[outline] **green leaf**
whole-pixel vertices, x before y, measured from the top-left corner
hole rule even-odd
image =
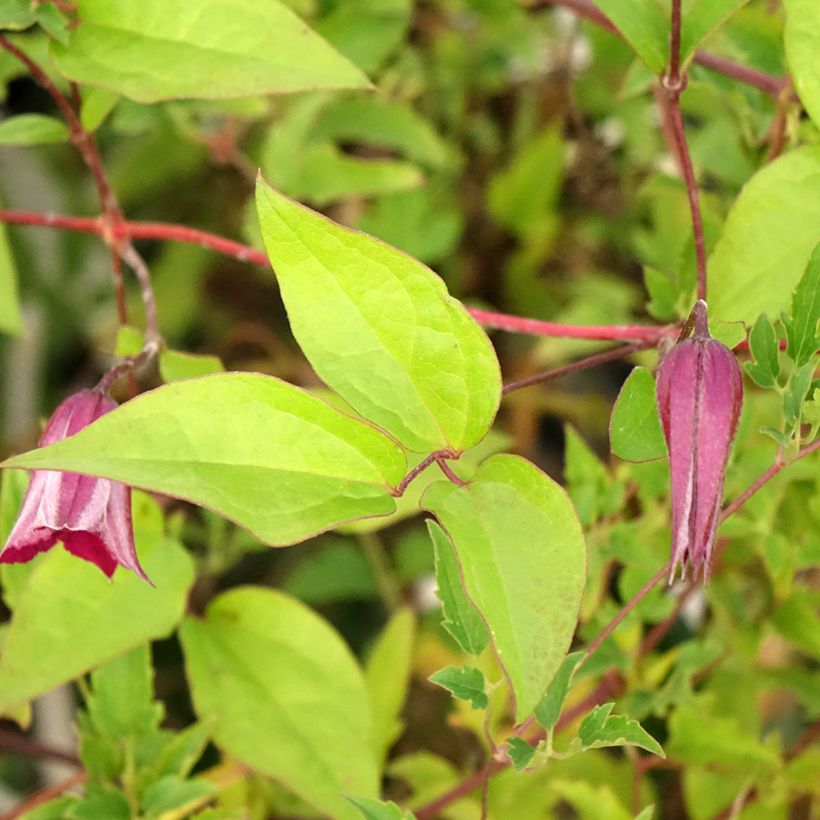
[[[797,587],[790,598],[780,605],[771,616],[771,622],[777,631],[804,653],[812,657],[820,656],[820,615],[818,615],[818,604],[820,604],[820,595],[801,587]]]
[[[585,580],[586,550],[579,522],[565,490],[528,461],[512,455],[497,455],[486,460],[465,487],[442,481],[429,487],[422,500],[422,507],[435,515],[452,540],[461,566],[465,591],[486,622],[499,659],[511,683],[516,697],[516,718],[519,722],[530,714],[544,694],[562,662],[574,633]]]
[[[313,606],[321,606],[340,601],[365,600],[376,597],[378,593],[372,568],[359,546],[336,535],[329,534],[322,537],[321,541],[311,544],[311,551],[294,569],[283,582],[282,587],[286,592]]]
[[[169,384],[138,396],[70,438],[8,460],[4,466],[41,467],[98,475],[188,500],[218,512],[252,531],[262,541],[276,545],[290,544],[345,521],[369,515],[387,515],[396,507],[389,490],[404,475],[404,458],[397,446],[380,432],[337,411],[327,403],[283,381],[257,374],[227,373]]]
[[[582,526],[589,526],[603,516],[617,512],[621,505],[623,497],[623,486],[613,482],[605,466],[570,424],[565,427],[565,472],[567,487],[581,522]]]
[[[506,751],[509,759],[518,772],[523,771],[531,761],[536,751],[535,747],[522,738],[514,736],[506,739]]]
[[[642,462],[655,460],[666,456],[666,448],[657,408],[655,393],[655,381],[650,371],[637,365],[631,372],[622,386],[612,412],[610,423],[610,445],[613,453],[626,461]]]
[[[554,728],[558,721],[566,698],[569,693],[575,673],[585,654],[582,650],[568,654],[564,659],[546,693],[535,709],[535,716],[537,721],[545,730],[550,731]]]
[[[750,349],[755,361],[745,364],[745,369],[748,374],[760,387],[769,388],[774,386],[780,371],[779,356],[779,343],[773,326],[766,314],[761,314],[751,331],[749,338]]]
[[[565,147],[559,127],[552,127],[537,136],[518,151],[510,165],[501,171],[492,179],[488,194],[488,203],[491,212],[498,222],[516,235],[527,237],[544,227],[545,221],[553,217],[563,177]]]
[[[376,71],[390,54],[402,43],[410,23],[412,0],[379,0],[378,4],[370,0],[345,0],[335,4],[332,11],[320,21],[317,27],[318,32],[328,39],[336,48],[364,71],[371,73]]]
[[[459,451],[476,444],[489,431],[501,397],[498,361],[486,335],[458,301],[449,296],[442,281],[424,265],[373,238],[345,228],[279,194],[261,180],[257,187],[257,207],[267,252],[277,276],[294,336],[320,377],[367,419],[383,427],[410,450],[421,452],[444,448]]]
[[[347,799],[358,808],[364,820],[414,820],[414,815],[409,811],[404,811],[392,801],[387,802],[370,798],[354,797],[347,794]]]
[[[95,566],[70,555],[58,546],[37,558],[25,584],[15,595],[13,613],[0,658],[0,712],[5,713],[26,702],[149,640],[167,636],[182,617],[194,575],[193,564],[185,550],[175,541],[162,537],[160,515],[155,503],[142,494],[135,494],[133,506],[136,543],[142,564],[156,586],[152,587],[132,573],[119,569],[110,582]]]
[[[661,757],[666,757],[659,743],[643,729],[639,722],[624,715],[610,715],[614,703],[607,703],[596,707],[582,722],[579,728],[579,735],[576,740],[583,750],[594,748],[618,746],[637,746]]]
[[[5,29],[18,30],[22,30],[34,24],[36,20],[36,6],[29,0],[4,0],[0,6],[0,28]]]
[[[186,619],[180,633],[195,709],[203,719],[214,718],[213,740],[228,754],[259,772],[274,778],[323,813],[345,820],[359,815],[342,797],[346,793],[377,797],[378,775],[372,747],[370,706],[362,673],[341,637],[315,613],[297,601],[274,590],[244,586],[222,594],[209,604],[204,620]]]
[[[218,792],[218,788],[215,784],[202,779],[185,780],[176,776],[168,775],[151,784],[145,791],[141,800],[141,807],[147,817],[157,817],[166,812],[171,812],[197,802]]]
[[[105,120],[119,101],[121,97],[114,92],[101,88],[88,87],[82,95],[82,102],[80,116],[83,127],[89,131],[95,131]]]
[[[195,354],[172,350],[162,350],[159,356],[159,371],[164,382],[169,382],[199,377],[215,373],[224,372],[225,368],[219,357],[211,355]]]
[[[442,604],[443,619],[442,624],[466,653],[479,656],[490,640],[486,625],[475,607],[464,592],[461,572],[455,550],[448,536],[434,520],[428,520],[427,527],[434,546],[437,594]]]
[[[785,323],[788,343],[787,352],[798,368],[810,361],[820,347],[820,337],[818,333],[818,322],[820,322],[820,243],[814,249],[807,266],[792,296],[791,315]]]
[[[381,764],[390,747],[400,735],[404,725],[400,717],[409,686],[415,630],[415,616],[410,608],[404,607],[395,613],[376,641],[365,666],[365,680],[369,692],[373,718],[373,747],[376,758]]]
[[[787,153],[761,168],[746,185],[730,210],[721,236],[709,261],[710,279],[710,319],[742,320],[751,325],[763,311],[775,316],[787,308],[790,295],[799,282],[811,253],[820,239],[820,146],[810,145]]]
[[[812,379],[817,366],[815,362],[809,362],[794,372],[788,391],[783,396],[783,406],[785,419],[789,428],[795,427],[801,417],[803,404],[808,394],[812,384]]]
[[[682,10],[681,48],[681,64],[685,65],[703,40],[730,18],[740,7],[746,4],[749,0],[690,0],[690,2],[684,2]]]
[[[329,88],[368,88],[368,79],[278,0],[204,0],[195,4],[182,0],[142,0],[136,4],[127,0],[77,0],[79,25],[73,30],[67,47],[53,44],[52,51],[58,69],[66,78],[84,84],[103,87],[140,102],[148,103],[177,98],[223,99]]]
[[[786,58],[793,80],[795,89],[806,110],[816,125],[820,126],[820,77],[817,70],[817,55],[820,51],[820,7],[812,0],[784,0],[786,19],[783,37]]]
[[[22,321],[18,296],[17,283],[17,274],[5,224],[0,223],[0,332],[17,335],[22,331]]]
[[[669,18],[655,0],[599,0],[597,6],[610,19],[639,56],[656,75],[662,74],[668,61]]]
[[[66,125],[59,119],[45,115],[31,113],[33,114],[21,114],[7,118],[0,123],[0,145],[31,145],[61,142],[69,139],[69,131]]]
[[[484,677],[480,670],[472,667],[463,666],[461,667],[449,666],[438,671],[429,677],[429,681],[448,690],[456,698],[470,702],[473,709],[486,709],[489,703]]]

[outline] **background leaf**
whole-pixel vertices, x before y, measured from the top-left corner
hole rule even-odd
[[[388,489],[404,475],[404,458],[397,446],[380,432],[337,411],[325,402],[287,383],[259,374],[227,373],[170,384],[137,397],[70,438],[43,449],[10,458],[6,466],[46,467],[95,474],[195,502],[235,520],[269,544],[286,545],[348,520],[369,515],[387,515],[396,507]]]
[[[443,448],[459,451],[477,443],[489,431],[500,398],[500,378],[497,359],[487,337],[459,302],[450,297],[440,279],[421,263],[372,238],[347,229],[290,200],[260,181],[257,190],[257,207],[267,251],[278,280],[294,335],[319,376],[365,417],[384,428],[409,449],[423,452]]]
[[[586,561],[584,539],[574,510],[564,489],[526,460],[506,454],[488,458],[465,487],[443,482],[432,485],[422,498],[423,507],[433,513],[451,537],[461,566],[465,590],[488,625],[496,651],[516,695],[516,719],[520,721],[531,713],[559,668],[574,632],[585,580]]]
[[[182,0],[142,0],[138,4],[125,0],[77,0],[79,25],[72,31],[68,46],[54,45],[53,52],[57,67],[66,78],[81,83],[104,87],[142,103],[178,98],[220,99],[328,88],[368,88],[368,79],[278,0],[203,0],[195,4]]]
[[[60,142],[69,139],[69,131],[66,125],[59,119],[41,114],[21,114],[1,121],[0,124],[0,145],[30,145]]]
[[[215,741],[232,756],[277,780],[323,812],[345,820],[358,817],[358,813],[342,796],[348,794],[375,797],[378,793],[377,768],[372,749],[370,706],[363,676],[347,646],[327,623],[305,606],[277,591],[246,587],[223,593],[209,605],[204,620],[186,619],[180,633],[196,712],[204,719],[213,718]]]
[[[17,274],[5,224],[0,224],[0,332],[11,334],[19,334],[22,329],[22,318],[20,312],[17,285]]]
[[[812,0],[784,0],[786,20],[783,36],[785,53],[796,91],[806,110],[816,125],[820,125],[820,77],[817,71],[817,55],[820,50],[820,7]]]
[[[160,515],[155,503],[140,493],[135,496],[133,508],[136,544],[142,564],[156,586],[152,587],[132,573],[119,568],[110,582],[95,566],[70,555],[57,545],[36,560],[24,584],[15,594],[13,613],[0,656],[0,712],[6,713],[23,703],[75,678],[100,664],[150,640],[167,636],[182,617],[194,575],[193,563],[185,551],[176,541],[162,537]]]
[[[710,318],[732,321],[743,321],[751,325],[763,311],[775,316],[787,308],[790,295],[799,281],[811,253],[820,238],[820,146],[811,145],[789,152],[763,167],[748,182],[732,206],[719,241],[709,261],[710,279]]]

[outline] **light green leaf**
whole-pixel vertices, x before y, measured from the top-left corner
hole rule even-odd
[[[816,125],[820,126],[820,76],[817,69],[817,55],[820,51],[820,6],[813,0],[784,0],[786,19],[783,36],[786,57],[797,93],[806,110]]]
[[[575,672],[585,654],[582,650],[568,654],[564,659],[545,695],[535,709],[535,716],[539,724],[548,731],[552,730],[558,722],[565,701],[571,687]]]
[[[191,559],[177,542],[162,537],[157,528],[162,524],[156,504],[143,494],[134,494],[135,537],[142,564],[156,588],[129,572],[119,568],[110,582],[95,566],[70,555],[58,545],[37,559],[25,584],[15,595],[13,615],[0,658],[0,712],[6,713],[26,702],[149,640],[167,636],[183,615],[194,572]]]
[[[226,373],[170,384],[140,395],[68,439],[9,459],[4,466],[59,469],[104,476],[146,489],[189,500],[221,514],[252,531],[262,541],[275,545],[289,545],[342,522],[369,515],[387,515],[396,507],[389,490],[404,474],[404,456],[396,445],[375,428],[342,414],[325,402],[283,381],[257,374]]]
[[[363,70],[369,73],[375,72],[389,55],[401,44],[409,27],[412,8],[412,0],[345,0],[336,4],[331,12],[318,23],[317,30],[341,52]]]
[[[67,127],[61,120],[47,115],[33,113],[31,114],[20,114],[0,121],[0,145],[32,145],[66,141],[69,137],[69,131]]]
[[[804,402],[812,385],[813,376],[817,368],[817,363],[811,361],[798,368],[793,374],[789,388],[783,398],[783,406],[786,423],[790,428],[795,426],[800,418]]]
[[[788,354],[798,367],[810,361],[820,347],[820,336],[818,336],[818,322],[820,322],[820,245],[816,245],[805,271],[792,295],[791,316],[785,321],[788,341]]]
[[[0,223],[0,332],[18,335],[22,330],[22,321],[18,296],[16,269],[5,224]]]
[[[434,546],[437,594],[442,603],[443,625],[461,647],[470,654],[479,655],[490,641],[486,625],[477,610],[464,592],[458,560],[453,546],[448,536],[434,520],[428,520],[427,527]]]
[[[489,703],[484,676],[480,670],[472,667],[463,666],[461,667],[449,666],[438,671],[429,677],[429,681],[448,690],[456,698],[470,702],[473,709],[486,709]]]
[[[440,167],[450,159],[450,148],[428,122],[409,106],[380,96],[355,97],[340,100],[326,107],[320,114],[311,131],[311,138],[318,141],[359,142],[396,150],[411,160],[430,167]]]
[[[668,62],[669,16],[655,0],[599,0],[597,5],[614,24],[638,55],[656,75],[662,74]]]
[[[525,719],[540,701],[561,664],[574,633],[585,580],[586,557],[584,539],[573,507],[564,489],[526,460],[510,455],[496,455],[487,460],[464,487],[443,481],[429,487],[422,500],[423,507],[433,513],[450,536],[459,558],[466,593],[488,625],[497,654],[512,685],[516,699],[516,720]]]
[[[176,98],[222,99],[330,88],[369,88],[369,82],[363,74],[278,0],[203,0],[195,4],[184,0],[77,0],[79,25],[73,30],[67,47],[53,44],[52,50],[58,69],[66,78],[80,83],[107,88],[139,102],[147,103]]]
[[[375,239],[343,227],[281,195],[260,180],[257,189],[257,205],[266,248],[280,286],[294,336],[320,377],[367,419],[383,427],[410,450],[422,452],[443,448],[459,451],[476,444],[489,431],[500,399],[500,376],[497,359],[486,335],[458,301],[449,296],[442,281],[424,265]]]
[[[820,603],[820,595],[812,592],[803,587],[797,587],[789,598],[776,609],[771,617],[771,622],[777,631],[804,653],[812,657],[820,656],[820,617],[818,607]]]
[[[579,728],[579,735],[575,742],[581,750],[594,748],[618,746],[637,746],[661,757],[666,757],[659,743],[635,720],[623,715],[610,715],[614,703],[607,703],[596,707],[582,722]]]
[[[21,30],[33,25],[36,19],[36,6],[29,0],[4,0],[0,6],[0,28],[4,29]]]
[[[691,0],[683,3],[682,14],[681,47],[681,64],[685,65],[703,40],[733,15],[742,6],[749,0]]]
[[[80,116],[83,127],[89,131],[94,131],[99,127],[120,100],[120,96],[116,93],[103,88],[88,87],[82,95],[82,102]]]
[[[159,359],[159,371],[164,382],[169,382],[199,377],[215,373],[224,372],[225,368],[219,357],[211,355],[195,354],[167,349],[160,352]]]
[[[376,759],[381,764],[394,741],[400,736],[404,723],[399,717],[404,705],[410,678],[415,627],[415,616],[410,608],[405,607],[395,613],[376,641],[365,665],[365,679],[370,696],[373,719],[373,748]]]
[[[203,779],[185,780],[174,775],[168,775],[156,781],[146,788],[141,800],[141,808],[147,817],[159,817],[196,802],[219,791],[215,784]],[[191,816],[189,812],[185,812],[185,816]]]
[[[409,811],[404,811],[392,801],[387,802],[368,798],[364,798],[347,795],[347,799],[358,808],[364,820],[414,820],[414,815]]]
[[[649,370],[636,365],[622,386],[612,412],[610,423],[610,444],[612,452],[619,457],[627,461],[639,462],[650,461],[664,457],[667,451],[658,413],[655,394],[655,381]]]
[[[567,424],[565,428],[565,474],[568,491],[575,507],[582,525],[586,527],[592,524],[602,516],[611,515],[619,509],[623,499],[623,486],[612,481],[607,470],[597,456],[571,425]]]
[[[770,388],[774,386],[780,371],[779,358],[779,345],[774,328],[766,314],[761,314],[750,333],[749,340],[750,350],[754,358],[754,362],[745,363],[745,369],[749,376],[760,386],[764,388]]]
[[[244,586],[222,594],[210,604],[203,620],[186,619],[180,633],[195,709],[202,719],[214,718],[214,741],[226,752],[252,768],[274,778],[322,812],[344,820],[359,817],[342,795],[349,793],[375,798],[378,793],[378,772],[372,749],[370,706],[362,673],[343,639],[313,611],[278,591]]]
[[[820,239],[820,146],[812,145],[789,152],[761,168],[746,185],[730,210],[721,237],[709,261],[710,281],[710,315],[711,319],[739,320],[751,325],[763,311],[775,316],[788,307],[790,295],[800,280],[812,251]]]
[[[635,820],[653,820],[655,809],[655,804],[651,804],[645,808],[637,815],[636,814]]]
[[[508,758],[518,772],[523,771],[531,761],[536,751],[534,747],[521,737],[513,736],[506,740]]]

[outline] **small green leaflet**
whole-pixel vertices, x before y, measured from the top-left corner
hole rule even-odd
[[[138,102],[148,103],[177,98],[224,99],[317,90],[324,88],[369,88],[366,76],[311,29],[280,0],[157,0],[76,0],[79,23],[72,31],[67,46],[52,44],[52,52],[58,69],[66,78],[79,83],[107,88]]]
[[[582,751],[593,748],[630,745],[639,747],[661,757],[665,757],[664,751],[658,742],[642,728],[639,722],[624,715],[610,715],[614,703],[606,703],[595,708],[581,723],[578,737],[574,739],[571,748],[575,751]]]
[[[347,794],[347,800],[351,802],[359,811],[364,820],[414,820],[414,816],[412,812],[403,810],[392,801],[387,802],[370,798],[355,797]]]
[[[458,301],[450,297],[442,280],[423,264],[372,237],[350,230],[291,200],[260,180],[257,187],[257,208],[266,249],[279,283],[294,337],[320,377],[364,417],[386,430],[409,450],[427,453],[440,448],[460,452],[482,440],[493,422],[500,398],[500,373],[497,359],[487,336]]]
[[[525,769],[535,755],[536,749],[524,739],[516,736],[512,736],[506,740],[507,752],[508,757],[517,771],[520,772]]]
[[[513,455],[495,455],[485,461],[465,487],[442,481],[429,486],[422,499],[422,507],[435,515],[456,548],[466,593],[487,624],[498,657],[515,693],[517,722],[529,716],[543,696],[563,660],[575,630],[586,575],[586,550],[580,524],[565,490],[527,460]]]
[[[645,368],[636,366],[631,372],[622,386],[612,412],[610,423],[610,445],[613,453],[623,460],[637,462],[650,461],[664,457],[667,453],[657,408],[655,393],[655,381],[651,373]]]
[[[820,337],[818,333],[818,322],[820,322],[820,243],[815,247],[806,269],[797,286],[792,297],[791,316],[784,318],[788,343],[787,352],[798,368],[811,360],[820,347]]]
[[[21,114],[4,120],[0,124],[0,145],[32,145],[66,141],[69,137],[69,131],[66,125],[59,119],[41,114]]]
[[[535,709],[535,716],[537,721],[545,730],[550,731],[555,727],[560,716],[566,698],[569,693],[575,673],[582,659],[586,653],[582,651],[577,651],[566,656],[548,689],[544,697]]]
[[[454,697],[471,702],[473,709],[486,709],[489,703],[484,677],[480,670],[472,667],[461,667],[449,666],[429,676],[428,680],[450,691]]]
[[[780,372],[779,357],[779,346],[774,327],[765,313],[758,318],[749,336],[749,347],[755,362],[745,363],[745,369],[748,375],[762,388],[770,388],[774,386]]]
[[[405,457],[394,442],[371,426],[345,415],[320,399],[285,382],[261,374],[227,373],[172,383],[140,395],[68,439],[9,459],[4,466],[58,469],[103,476],[135,486],[189,500],[232,519],[271,545],[286,545],[304,540],[310,535],[363,516],[390,514],[396,507],[389,490],[405,475]]]
[[[427,524],[434,548],[437,586],[437,594],[442,603],[443,625],[465,652],[478,656],[485,648],[489,640],[489,636],[486,625],[464,591],[461,578],[461,573],[455,551],[447,535],[435,521],[429,519]]]

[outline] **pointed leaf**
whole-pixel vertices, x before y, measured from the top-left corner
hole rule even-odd
[[[221,99],[331,88],[368,88],[367,78],[278,0],[202,0],[196,3],[180,0],[77,0],[79,24],[72,30],[68,46],[53,44],[52,50],[58,69],[66,78],[84,84],[104,87],[137,101],[147,103],[176,98]]]
[[[800,280],[808,260],[820,237],[820,145],[810,145],[787,153],[761,168],[748,182],[731,208],[718,243],[709,260],[710,282],[709,317],[752,324],[763,311],[775,316],[788,307],[790,295]]]
[[[520,721],[529,715],[539,702],[561,664],[575,629],[584,585],[586,559],[584,539],[572,505],[564,489],[526,460],[512,455],[496,455],[485,461],[465,487],[442,481],[431,486],[422,498],[422,506],[434,514],[451,538],[459,559],[466,592],[488,625],[494,646],[516,695],[516,719]]]
[[[751,363],[746,363],[745,369],[748,374],[760,387],[771,388],[775,384],[780,371],[779,358],[779,346],[776,334],[773,326],[766,314],[761,314],[750,333],[749,340],[750,349],[755,361]]]
[[[666,757],[659,743],[641,727],[639,722],[626,716],[610,714],[614,704],[608,703],[596,707],[582,722],[579,728],[579,741],[582,749],[629,745],[641,747],[661,757]]]
[[[548,731],[552,730],[558,722],[566,698],[569,693],[575,673],[582,659],[586,653],[582,651],[577,651],[566,656],[548,689],[544,697],[535,709],[535,716],[539,724]]]
[[[651,373],[645,368],[636,366],[631,372],[622,386],[612,412],[610,423],[610,445],[613,453],[623,460],[637,462],[650,461],[664,457],[667,452],[658,414],[655,392],[655,381]]]
[[[728,19],[742,6],[746,4],[749,0],[693,0],[684,4],[682,12],[681,48],[681,63],[685,64],[699,46],[701,42]]]
[[[202,719],[214,718],[213,736],[216,743],[230,755],[263,774],[273,777],[323,813],[345,820],[358,817],[358,813],[342,796],[347,793],[376,797],[378,789],[377,768],[372,751],[370,707],[362,673],[343,639],[313,611],[280,592],[245,586],[220,595],[209,605],[204,620],[189,618],[183,623],[180,634],[195,708]]]
[[[666,66],[668,58],[668,36],[669,22],[668,17],[655,0],[599,0],[597,6],[615,25],[638,55],[655,74],[660,75]]]
[[[507,739],[507,756],[517,771],[520,772],[524,770],[531,761],[536,751],[534,747],[521,737],[514,736]]]
[[[158,492],[190,500],[222,514],[255,533],[262,540],[278,546],[298,542],[315,533],[359,517],[388,514],[396,508],[389,489],[404,475],[404,457],[396,444],[370,426],[346,416],[323,401],[283,381],[257,374],[226,373],[170,384],[142,394],[73,436],[56,444],[11,458],[4,465],[63,470],[99,475]]]
[[[427,524],[434,548],[437,586],[437,594],[442,603],[443,625],[465,652],[478,656],[485,648],[489,640],[489,636],[486,625],[475,607],[464,592],[458,560],[453,546],[448,536],[434,520],[428,520]]]
[[[820,322],[820,243],[814,249],[805,271],[792,295],[791,316],[787,326],[788,354],[799,368],[810,360],[820,347],[820,336],[818,336],[818,322]]]
[[[449,666],[429,676],[429,681],[450,691],[454,697],[462,700],[469,701],[474,709],[486,709],[489,703],[484,677],[480,670],[472,667],[463,666],[461,667]]]
[[[501,397],[498,361],[486,335],[458,301],[449,296],[442,281],[426,266],[375,239],[343,227],[283,196],[260,180],[257,189],[257,207],[267,251],[278,280],[295,338],[321,378],[367,419],[384,428],[409,449],[421,452],[444,448],[460,451],[476,443],[489,431]]]

